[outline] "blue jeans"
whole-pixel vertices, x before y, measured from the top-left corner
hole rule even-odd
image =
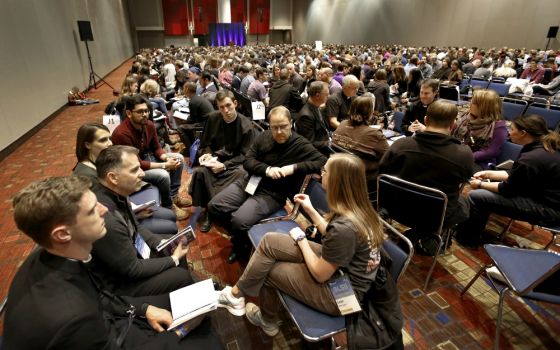
[[[480,245],[482,242],[482,238],[490,213],[508,217],[517,220],[525,221],[532,224],[556,226],[560,224],[560,211],[556,210],[527,197],[505,197],[501,195],[487,190],[478,189],[471,191],[468,195],[468,199],[470,207],[470,215],[468,220],[458,226],[457,233],[459,241],[468,243],[474,245]]]
[[[149,229],[152,233],[161,234],[172,235],[177,234],[176,215],[172,210],[160,206],[161,201],[159,191],[156,187],[151,186],[141,190],[129,196],[131,202],[137,205],[147,202],[151,200],[156,200],[156,207],[151,217],[144,219],[138,219],[141,225]]]
[[[155,169],[146,170],[144,180],[145,181],[157,187],[160,191],[162,206],[168,208],[172,207],[172,198],[178,194],[178,191],[181,185],[181,179],[185,163],[184,158],[180,153],[169,153],[167,154],[180,160],[181,164],[179,168],[173,170]]]
[[[152,233],[159,234],[168,235],[172,235],[177,234],[178,230],[176,222],[176,214],[170,209],[162,207],[157,207],[150,218],[142,219],[138,220],[142,226],[148,228]]]

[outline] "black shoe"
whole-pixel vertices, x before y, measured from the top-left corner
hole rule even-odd
[[[439,247],[437,238],[428,236],[423,238],[419,239],[414,247],[415,251],[415,253],[422,255],[429,256],[435,256]],[[441,254],[442,250],[440,250]]]
[[[208,212],[206,211],[203,213],[201,213],[200,222],[200,231],[204,233],[209,232],[212,226],[211,221],[210,223]]]
[[[231,264],[237,261],[238,257],[236,252],[234,251],[232,251],[228,257],[227,260],[228,264]]]

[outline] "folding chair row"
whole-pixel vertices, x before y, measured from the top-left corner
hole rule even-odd
[[[528,116],[534,114],[538,115],[544,118],[547,124],[548,129],[552,130],[556,130],[560,125],[560,110],[553,108],[557,106],[544,106],[536,104],[530,104],[526,111],[524,115]]]
[[[525,110],[527,109],[528,103],[526,100],[523,100],[511,98],[502,98],[502,117],[506,120],[513,120],[518,117],[524,115]]]
[[[508,95],[509,95],[509,90],[511,86],[511,84],[502,83],[500,82],[496,82],[490,81],[488,86],[487,89],[496,91],[500,97],[504,97]]]
[[[509,90],[512,84],[510,84],[488,80],[482,80],[474,78],[470,80],[469,85],[474,89],[485,89],[494,90],[500,97],[504,97],[509,95]]]

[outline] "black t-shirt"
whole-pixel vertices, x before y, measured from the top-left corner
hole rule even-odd
[[[343,120],[348,119],[350,108],[353,98],[349,98],[345,96],[342,90],[335,94],[328,97],[326,104],[326,112],[327,118],[336,117],[339,122]]]

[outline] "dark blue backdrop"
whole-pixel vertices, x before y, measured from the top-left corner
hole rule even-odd
[[[246,37],[245,32],[244,23],[239,22],[235,23],[209,23],[209,46],[227,46],[232,42],[238,46],[244,46],[246,42]]]

